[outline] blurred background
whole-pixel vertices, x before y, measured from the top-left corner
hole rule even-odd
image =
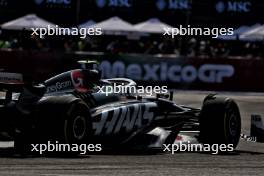
[[[140,84],[168,85],[172,89],[181,89],[215,90],[232,91],[264,91],[264,10],[264,1],[258,0],[26,0],[22,1],[16,0],[0,0],[0,69],[15,72],[22,72],[36,82],[40,82],[60,72],[77,67],[76,61],[82,59],[94,59],[100,61],[104,77],[127,77],[135,80]],[[98,36],[88,36],[83,39],[78,36],[47,36],[43,38],[32,35],[31,28],[47,26],[48,24],[69,28],[73,27],[84,28],[101,27],[104,35]],[[209,36],[177,36],[173,38],[163,35],[165,27],[179,27],[179,25],[206,28],[234,28],[234,36],[220,36],[216,39]]]

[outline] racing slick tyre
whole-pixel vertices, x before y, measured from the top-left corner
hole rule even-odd
[[[204,100],[199,119],[200,125],[200,132],[199,139],[201,143],[213,145],[214,144],[232,144],[233,149],[235,149],[239,142],[241,129],[241,119],[239,110],[238,106],[235,101],[229,98],[220,97],[213,95],[208,95]]]
[[[70,149],[72,144],[87,144],[89,140],[91,135],[92,125],[89,108],[82,100],[78,99],[72,102],[65,101],[59,97],[56,97],[50,101],[47,105],[49,114],[53,114],[47,119],[40,119],[40,128],[39,126],[40,132],[40,137],[46,144],[48,140],[51,143],[61,145],[70,144]],[[51,154],[67,156],[74,156],[80,153],[77,151],[57,151],[53,152],[47,152],[47,154]],[[44,126],[41,124],[45,124]]]
[[[88,138],[90,134],[90,131],[92,128],[89,109],[87,105],[81,101],[80,101],[73,104],[72,105],[69,111],[65,114],[67,118],[64,119],[63,124],[64,124],[63,135],[61,139],[64,142],[70,144],[82,144],[87,143]]]
[[[45,151],[40,154],[56,155],[60,154],[64,156],[70,156],[80,154],[70,150],[72,144],[86,144],[88,141],[91,133],[92,127],[89,108],[82,100],[78,99],[74,101],[67,101],[60,97],[53,97],[47,101],[37,108],[37,112],[35,114],[36,117],[33,130],[34,136],[29,139],[22,139],[22,135],[18,141],[17,139],[17,144],[18,150],[29,150],[29,145],[34,144],[47,144],[47,148],[48,150],[48,145],[53,146],[59,145],[61,144],[65,146],[67,145],[66,149],[69,150],[64,152],[56,151],[56,147],[51,147],[54,151]],[[31,144],[27,142],[20,142],[23,141],[31,141]],[[34,156],[36,153],[31,152]],[[26,135],[25,138],[29,138]],[[24,146],[27,145],[27,147]]]

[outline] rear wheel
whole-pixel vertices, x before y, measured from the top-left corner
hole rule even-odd
[[[31,135],[20,135],[15,142],[16,150],[20,153],[27,153],[37,154],[37,152],[31,153],[31,144],[47,144],[49,143],[54,145],[59,144],[67,145],[71,146],[71,144],[85,144],[89,141],[90,133],[91,135],[92,126],[89,108],[82,100],[76,100],[72,102],[64,101],[63,98],[55,97],[40,106],[35,114],[36,120],[34,124],[34,128],[31,132]],[[53,154],[72,155],[76,155],[80,153],[76,152],[68,151],[63,152],[55,151],[43,152],[45,154]]]
[[[88,108],[83,102],[80,102],[73,104],[71,108],[67,114],[67,118],[63,121],[64,126],[63,135],[61,139],[62,141],[63,142],[71,144],[78,144],[87,143],[88,138],[90,134],[91,128],[90,113]]]
[[[200,135],[199,137],[201,142],[205,144],[232,144],[234,149],[238,145],[240,137],[241,127],[241,119],[239,109],[237,105],[234,100],[227,98],[210,95],[205,98],[201,112],[199,120],[200,120]]]

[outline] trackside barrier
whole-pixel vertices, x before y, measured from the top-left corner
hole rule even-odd
[[[49,52],[32,51],[28,52],[24,51],[0,51],[0,68],[12,72],[20,72],[24,74],[25,78],[40,82],[51,76],[55,75],[61,72],[78,67],[76,61],[80,59],[95,59],[100,61],[104,79],[105,78],[120,77],[126,77],[136,80],[139,84],[158,85],[167,85],[171,88],[186,89],[213,90],[238,91],[264,91],[264,83],[263,79],[264,75],[264,59],[228,58],[196,58],[160,56],[140,55],[136,54],[116,55],[97,53],[71,53]]]

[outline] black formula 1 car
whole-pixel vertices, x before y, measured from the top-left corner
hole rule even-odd
[[[112,93],[107,95],[98,91],[98,87],[108,87],[116,84],[124,86],[136,86],[135,82],[129,79],[122,78],[110,79],[101,79],[99,70],[94,68],[98,65],[94,62],[81,62],[82,69],[71,70],[60,74],[47,80],[42,84],[35,85],[31,83],[26,83],[22,81],[22,75],[13,73],[6,73],[2,72],[0,75],[0,89],[5,92],[2,96],[0,108],[0,131],[12,138],[16,150],[20,152],[30,151],[30,144],[35,143],[47,143],[47,141],[51,141],[68,144],[83,144],[98,143],[102,144],[103,148],[136,148],[153,146],[160,147],[164,144],[169,144],[173,143],[181,131],[197,131],[196,137],[200,143],[213,144],[232,144],[235,148],[239,142],[241,127],[241,122],[239,109],[236,103],[232,99],[211,95],[206,96],[200,109],[190,107],[176,104],[173,100],[173,94],[159,94],[150,97],[137,94]],[[167,132],[160,135],[154,132],[152,132],[158,129]]]

